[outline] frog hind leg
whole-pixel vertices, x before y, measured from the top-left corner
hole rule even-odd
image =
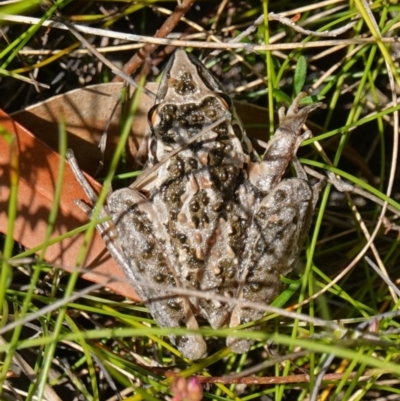
[[[260,304],[271,304],[282,289],[280,276],[288,274],[293,268],[297,261],[302,246],[310,225],[314,206],[313,201],[313,191],[308,182],[298,178],[291,178],[282,181],[266,196],[261,200],[254,214],[240,270],[237,299]],[[258,309],[245,307],[238,304],[233,309],[230,322],[230,328],[261,318],[265,313],[262,308]],[[253,342],[252,340],[234,337],[227,338],[227,344],[235,353],[244,353],[249,349]]]

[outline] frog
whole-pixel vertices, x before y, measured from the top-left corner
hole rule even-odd
[[[301,250],[309,230],[322,184],[311,185],[303,168],[296,158],[297,149],[303,141],[311,136],[311,132],[302,129],[310,113],[325,106],[320,102],[303,106],[299,104],[306,94],[301,91],[287,110],[279,109],[279,126],[261,156],[256,152],[234,107],[233,102],[210,71],[192,54],[179,47],[171,57],[165,68],[153,106],[147,114],[151,133],[148,143],[148,161],[135,183],[110,193],[100,217],[111,216],[111,222],[105,222],[97,226],[110,252],[123,269],[127,278],[157,323],[164,328],[188,328],[188,334],[180,335],[172,333],[168,337],[183,355],[191,360],[197,360],[207,356],[207,342],[198,331],[203,320],[216,330],[227,326],[234,329],[241,325],[262,318],[262,310],[242,306],[240,301],[270,305],[282,290],[281,276],[290,274],[298,263]],[[232,336],[227,337],[226,344],[235,353],[246,353],[250,348],[254,340]],[[68,156],[76,176],[93,203],[98,199],[82,174],[71,152]],[[292,161],[297,176],[284,179],[284,174]],[[88,215],[92,216],[92,208],[83,207]],[[192,295],[199,292],[209,295],[202,297]]]

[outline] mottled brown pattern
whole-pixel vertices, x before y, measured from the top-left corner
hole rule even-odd
[[[262,158],[255,153],[229,98],[205,67],[182,49],[178,49],[168,63],[153,108],[148,112],[152,135],[149,144],[149,161],[145,171],[155,170],[154,177],[146,183],[143,193],[133,186],[113,192],[108,200],[108,207],[118,234],[109,249],[124,268],[155,319],[163,327],[187,327],[194,330],[199,326],[195,317],[203,317],[214,329],[227,325],[233,327],[262,317],[263,312],[217,301],[177,296],[170,290],[144,286],[139,283],[163,284],[167,287],[182,287],[260,303],[271,303],[281,290],[280,275],[289,273],[297,262],[301,246],[308,231],[319,188],[310,187],[303,169],[297,165],[298,178],[281,179],[303,139],[309,136],[310,132],[300,133],[309,113],[323,105],[318,104],[299,108],[299,102],[304,95],[299,95],[286,114],[280,109],[280,125]],[[204,339],[199,335],[176,336],[171,334],[171,339],[187,358],[197,359],[206,355],[207,349]],[[242,339],[228,338],[227,343],[234,352],[242,353],[248,350],[253,341]],[[226,120],[189,145],[185,146],[191,138],[221,118]],[[158,165],[170,152],[177,149],[178,153]]]

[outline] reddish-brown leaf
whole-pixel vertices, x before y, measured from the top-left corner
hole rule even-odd
[[[31,248],[41,244],[45,237],[49,215],[53,202],[56,183],[61,177],[57,176],[59,163],[64,162],[60,156],[0,109],[0,125],[11,134],[16,136],[18,153],[20,177],[18,187],[18,214],[15,222],[14,239],[27,248]],[[74,203],[75,199],[87,199],[82,189],[76,180],[68,164],[63,179],[61,202],[55,227],[52,237],[58,236],[87,223],[88,218]],[[87,249],[86,259],[83,267],[93,270],[82,276],[93,282],[105,282],[110,276],[125,281],[124,274],[120,268],[108,253],[100,236],[97,231]],[[83,235],[77,235],[47,247],[44,257],[48,261],[70,272],[75,267],[77,258],[83,242]],[[8,208],[10,169],[10,152],[9,145],[4,136],[0,135],[0,212],[0,231],[6,232],[8,221],[6,212]],[[108,284],[109,288],[122,295],[139,300],[129,283],[119,281]],[[89,181],[96,190],[100,191],[100,185],[88,176]]]

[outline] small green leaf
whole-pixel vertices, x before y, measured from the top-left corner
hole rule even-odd
[[[297,96],[301,91],[304,85],[306,77],[307,69],[307,64],[306,60],[304,56],[300,56],[297,63],[295,71],[294,80],[294,95]]]
[[[300,101],[300,105],[303,106],[311,104],[313,104],[319,101],[323,101],[325,98],[325,96],[319,95],[314,95],[310,96],[307,96]]]
[[[274,96],[277,100],[286,104],[286,105],[290,105],[292,103],[292,99],[284,92],[279,89],[274,88],[273,91]]]
[[[292,281],[282,293],[273,301],[271,305],[277,307],[283,307],[298,289],[301,286],[302,282],[302,277],[301,279],[294,281],[290,280],[291,281]],[[282,281],[286,282],[290,281],[289,280],[289,279],[281,277]]]

